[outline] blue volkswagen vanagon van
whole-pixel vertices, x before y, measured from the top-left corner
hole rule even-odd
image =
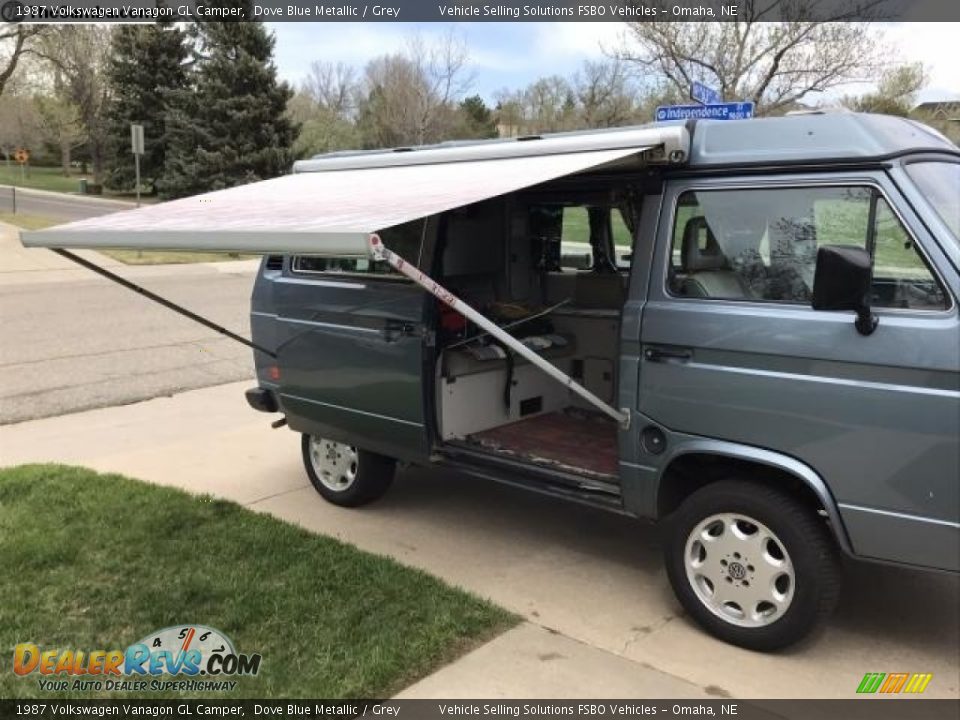
[[[903,118],[837,113],[727,122],[710,121],[324,156],[297,163],[293,175],[194,198],[23,235],[25,245],[201,248],[265,253],[253,292],[251,317],[258,384],[246,394],[254,409],[280,414],[301,437],[306,473],[321,496],[338,505],[360,506],[388,491],[398,462],[445,467],[661,523],[668,576],[683,607],[708,631],[732,643],[760,650],[780,648],[802,637],[831,610],[839,594],[839,555],[948,571],[960,568],[960,150],[933,130]]]

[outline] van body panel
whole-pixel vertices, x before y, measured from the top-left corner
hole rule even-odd
[[[435,311],[420,288],[391,276],[291,272],[289,257],[280,270],[263,267],[254,289],[251,325],[256,342],[277,351],[277,360],[256,352],[258,384],[275,392],[292,428],[421,464],[437,460],[459,470],[655,520],[672,462],[696,454],[774,468],[802,482],[818,499],[842,550],[862,558],[958,571],[960,560],[960,249],[902,167],[930,154],[958,159],[955,149],[922,126],[902,120],[851,115],[699,123],[692,129],[689,162],[680,167],[657,167],[641,174],[621,168],[624,187],[636,188],[640,202],[628,288],[618,323],[615,407],[631,410],[630,427],[618,430],[619,496],[614,478],[605,494],[578,484],[576,475],[550,477],[551,470],[442,444],[431,456]],[[874,307],[880,326],[868,337],[856,332],[853,313],[814,311],[808,302],[735,300],[674,295],[667,288],[677,199],[686,191],[822,187],[868,188],[889,205],[950,299],[942,311]],[[497,287],[533,286],[534,265],[514,262]],[[492,228],[477,236],[478,243],[503,233],[512,258],[528,239]],[[664,432],[665,446],[650,450],[641,435],[649,425]],[[463,150],[431,148],[417,162],[442,154],[487,152],[473,147]],[[319,170],[357,158],[310,161],[300,169]],[[439,262],[419,264],[436,272]],[[383,163],[372,155],[361,164]]]
[[[662,213],[650,292],[643,319],[643,348],[683,348],[691,354],[688,360],[642,361],[639,373],[639,405],[642,412],[667,427],[688,433],[770,449],[801,461],[827,480],[839,505],[877,511],[847,527],[854,549],[873,548],[869,554],[884,557],[871,535],[883,512],[910,515],[919,521],[899,520],[889,527],[950,535],[960,543],[960,385],[960,330],[956,304],[957,276],[884,172],[870,173],[675,180],[669,183]],[[673,232],[673,209],[680,194],[689,190],[807,186],[821,183],[877,187],[902,218],[954,297],[948,310],[937,312],[875,309],[880,325],[868,338],[856,333],[851,312],[817,312],[804,305],[670,296],[665,280]],[[895,560],[944,568],[950,557],[931,557],[927,543],[904,538]]]
[[[429,454],[421,390],[424,296],[413,284],[389,278],[332,278],[322,273],[291,273],[288,260],[282,274],[261,282],[269,282],[272,310],[258,309],[253,312],[254,328],[271,327],[277,355],[274,363],[281,371],[276,387],[291,429],[320,435],[406,460],[422,460]]]

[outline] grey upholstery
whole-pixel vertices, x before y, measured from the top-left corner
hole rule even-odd
[[[681,269],[685,276],[681,288],[683,294],[691,297],[744,298],[750,296],[749,290],[738,274],[731,268],[727,259],[703,216],[697,216],[689,219],[684,227],[681,249]],[[702,248],[700,239],[705,232],[705,241]]]

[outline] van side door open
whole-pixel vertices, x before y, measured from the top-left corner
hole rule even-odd
[[[343,441],[362,435],[371,450],[400,459],[422,458],[429,450],[421,388],[424,339],[424,298],[422,290],[384,263],[370,258],[341,258],[310,255],[288,256],[278,271],[265,271],[274,276],[274,282],[258,283],[253,296],[252,319],[255,334],[263,333],[273,337],[277,360],[257,365],[261,383],[276,387],[291,427],[297,431]],[[397,251],[416,262],[435,224],[426,218],[401,225],[383,233]]]

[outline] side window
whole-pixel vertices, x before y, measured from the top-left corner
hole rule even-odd
[[[567,206],[561,207],[562,215],[561,252],[561,266],[565,268],[586,270],[593,266],[593,256],[590,241],[590,227],[587,206]]]
[[[533,235],[543,242],[549,255],[551,245],[559,241],[559,259],[555,255],[547,265],[570,270],[590,270],[594,264],[593,251],[591,240],[590,210],[587,205],[530,205],[530,222]],[[616,266],[624,269],[629,267],[632,248],[632,239],[630,231],[618,207],[597,206],[609,214],[609,227],[613,242]]]
[[[344,258],[313,256],[295,256],[292,260],[292,268],[293,272],[312,273],[373,274],[392,275],[398,277],[402,277],[386,263],[366,258]],[[415,263],[419,260],[425,220],[420,219],[382,230],[379,234],[385,245],[405,259]]]
[[[884,199],[867,187],[811,187],[803,188],[684,192],[678,200],[674,223],[668,284],[671,293],[682,296],[796,303],[807,303],[811,301],[818,248],[822,245],[856,245],[871,250],[874,257],[873,303],[877,307],[936,309],[947,307],[946,298],[903,226]]]

